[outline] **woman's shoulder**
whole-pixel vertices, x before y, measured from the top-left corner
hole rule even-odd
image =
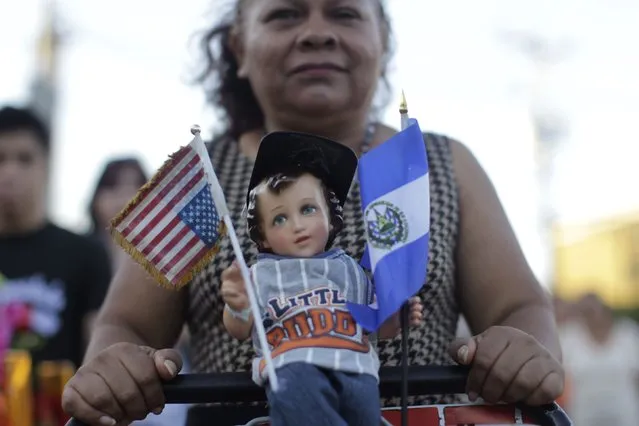
[[[431,167],[434,161],[446,166],[454,177],[458,184],[464,184],[475,179],[483,178],[485,173],[477,158],[470,148],[460,140],[442,133],[428,132],[423,133]]]

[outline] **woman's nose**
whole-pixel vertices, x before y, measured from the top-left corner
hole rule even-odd
[[[305,50],[314,50],[332,48],[337,45],[337,36],[332,25],[322,16],[311,15],[307,21],[303,25],[298,41],[298,46]]]

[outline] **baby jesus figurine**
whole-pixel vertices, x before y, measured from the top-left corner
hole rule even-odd
[[[349,148],[331,140],[307,134],[276,132],[264,137],[260,145],[249,186],[246,214],[250,237],[259,247],[258,261],[251,268],[252,282],[262,317],[253,319],[243,279],[236,264],[223,271],[221,292],[226,305],[223,320],[227,331],[238,340],[252,336],[257,356],[253,362],[253,381],[266,388],[272,426],[325,425],[329,426],[356,425],[368,426],[380,424],[381,413],[378,380],[379,361],[374,339],[357,324],[349,312],[346,303],[371,304],[375,298],[374,288],[361,266],[342,250],[330,247],[343,224],[343,209],[357,166],[357,157]],[[253,325],[255,320],[263,322],[280,386],[276,393],[270,389],[262,352]],[[399,331],[399,320],[396,314],[378,330],[378,338],[393,338]],[[418,297],[410,299],[410,321],[413,326],[421,321],[423,307]]]

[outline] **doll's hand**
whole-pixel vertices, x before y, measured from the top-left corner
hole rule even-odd
[[[413,296],[409,301],[409,322],[410,326],[419,326],[423,320],[423,311],[424,307],[419,296]]]
[[[391,339],[398,335],[401,331],[400,311],[389,318],[382,324],[378,331],[378,337],[381,339]],[[423,305],[419,296],[415,296],[408,300],[409,320],[409,326],[418,326],[423,320]]]
[[[459,364],[471,366],[466,389],[470,400],[475,400],[479,395],[488,403],[506,402],[507,403],[522,402],[528,405],[536,406],[552,402],[563,393],[564,371],[559,361],[541,344],[532,336],[516,328],[501,326],[492,326],[482,333],[472,337],[453,341],[450,347],[450,354]]]
[[[224,301],[230,308],[236,311],[241,311],[249,307],[249,302],[244,281],[241,274],[238,264],[234,261],[231,265],[223,271],[221,277],[222,281],[221,288],[221,294]]]

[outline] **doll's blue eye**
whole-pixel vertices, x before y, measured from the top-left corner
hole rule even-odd
[[[287,222],[285,221],[287,220],[285,215],[279,214],[281,215],[277,215],[273,220],[273,225],[278,226],[280,226]]]
[[[309,215],[314,213],[318,210],[317,209],[315,206],[311,205],[306,205],[302,207],[301,212],[304,215]]]

